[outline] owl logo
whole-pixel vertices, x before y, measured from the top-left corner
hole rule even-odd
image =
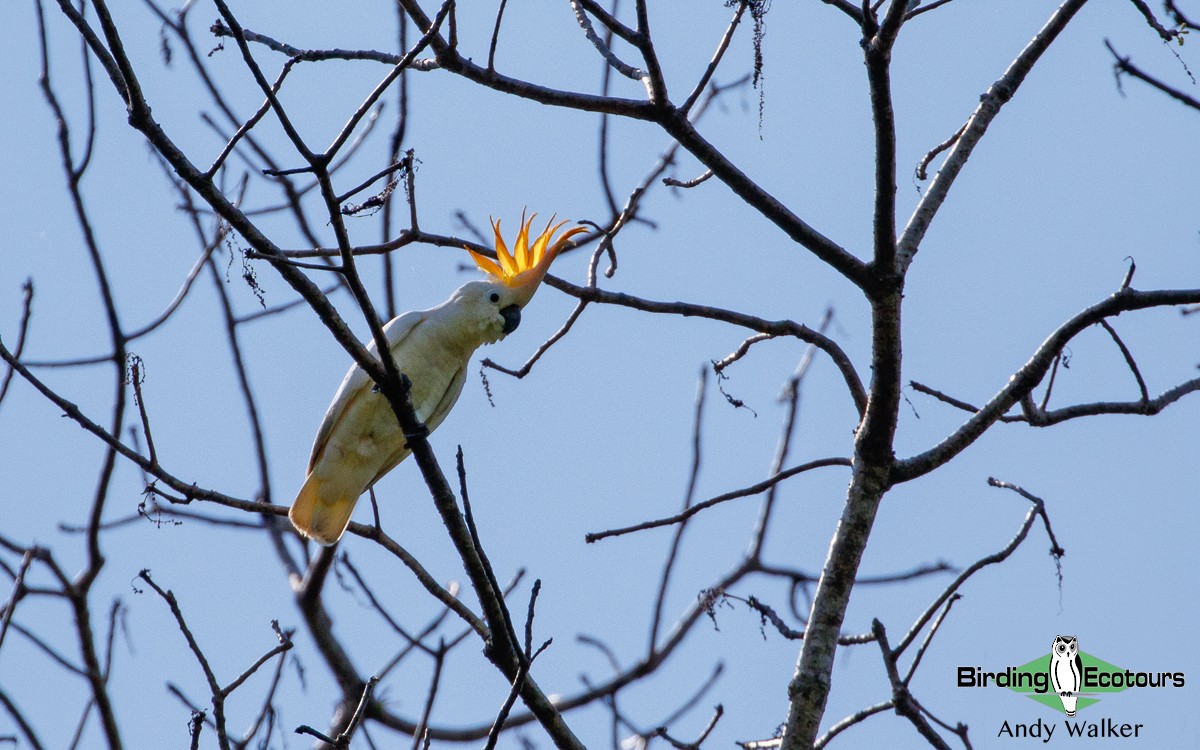
[[[1073,636],[1056,635],[1052,648],[1049,671],[1055,691],[1059,696],[1067,717],[1075,717],[1079,692],[1082,686],[1083,671],[1077,638]]]

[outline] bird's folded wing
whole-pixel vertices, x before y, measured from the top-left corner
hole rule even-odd
[[[466,367],[459,368],[455,373],[448,387],[438,402],[428,416],[418,413],[418,417],[422,419],[429,432],[437,428],[444,419],[457,400],[465,382]],[[406,443],[398,449],[385,461],[380,470],[368,484],[368,487],[372,486],[395,467],[411,453]]]
[[[353,402],[371,392],[373,384],[369,375],[358,365],[354,363],[344,378],[318,429],[311,451],[307,469],[310,473],[323,454],[330,438]],[[426,318],[424,311],[413,311],[398,316],[385,325],[384,332],[394,356],[398,348],[404,343]],[[375,354],[376,348],[372,340],[367,347],[368,353]],[[403,370],[403,362],[397,363]]]

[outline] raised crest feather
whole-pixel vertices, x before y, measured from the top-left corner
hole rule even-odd
[[[529,297],[547,273],[549,267],[559,252],[566,247],[573,236],[587,230],[581,226],[568,229],[554,241],[554,235],[567,221],[554,224],[554,216],[540,234],[530,243],[530,230],[536,214],[526,220],[523,213],[520,230],[511,253],[502,236],[499,220],[490,220],[495,238],[496,261],[466,247],[480,269],[497,281],[511,288],[518,289],[528,288]]]

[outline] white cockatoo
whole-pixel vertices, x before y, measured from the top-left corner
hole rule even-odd
[[[490,278],[464,283],[447,301],[431,309],[404,313],[388,322],[383,329],[398,369],[411,381],[411,399],[417,415],[431,432],[442,422],[461,394],[470,357],[479,346],[496,342],[518,327],[522,308],[529,303],[555,257],[575,234],[586,231],[583,226],[567,230],[552,244],[553,235],[567,222],[551,223],[531,244],[529,234],[533,216],[525,222],[524,218],[511,255],[501,236],[499,222],[493,222],[497,262],[468,249],[477,264]],[[394,412],[369,376],[357,364],[350,368],[326,413],[316,435],[304,483],[288,514],[299,533],[324,545],[333,545],[342,537],[359,496],[410,454]],[[366,347],[372,354],[377,350],[373,341]]]

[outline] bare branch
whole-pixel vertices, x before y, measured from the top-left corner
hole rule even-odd
[[[738,490],[734,490],[695,504],[677,515],[611,530],[585,534],[585,541],[591,543],[610,537],[683,522],[703,510],[726,501],[759,494],[785,479],[810,470],[830,466],[851,466],[850,458],[826,458],[805,463],[779,472],[755,484]]]
[[[495,71],[494,63],[496,50],[503,16],[507,0],[500,0],[498,8],[493,32],[489,48],[488,61],[487,69],[490,71]]]
[[[546,276],[546,283],[581,300],[618,305],[646,312],[681,315],[687,317],[700,317],[722,321],[775,336],[787,335],[815,345],[831,357],[843,376],[856,407],[861,412],[866,408],[866,392],[849,358],[839,346],[826,336],[806,326],[789,321],[777,321],[771,322],[742,313],[703,305],[681,302],[661,302],[644,299],[627,294],[586,287],[580,287],[553,276]]]
[[[691,466],[682,505],[684,513],[691,507],[695,494],[702,462],[702,420],[707,388],[707,380],[705,368],[700,368],[695,399],[691,445]],[[687,523],[686,517],[678,523],[664,562],[651,619],[648,646],[649,654],[655,648],[672,570],[680,548]]]
[[[1071,338],[1084,329],[1108,317],[1126,312],[1164,306],[1177,306],[1200,302],[1200,290],[1139,291],[1124,289],[1077,314],[1052,333],[1024,366],[1019,369],[1002,389],[957,430],[936,446],[914,457],[898,461],[892,472],[892,482],[904,482],[925,474],[948,461],[971,444],[1035,387],[1045,375],[1057,355]],[[1105,407],[1101,405],[1087,405],[1057,411],[1052,421],[1061,421],[1085,414],[1104,413],[1155,413],[1184,395],[1200,388],[1200,383],[1194,380],[1166,392],[1146,405]]]
[[[684,181],[669,177],[663,179],[663,184],[673,187],[682,188],[693,188],[705,182],[713,176],[713,171],[709,169],[697,177],[690,180]]]
[[[57,405],[67,416],[142,469],[185,496],[181,502],[189,502],[193,499],[200,499],[217,503],[224,506],[259,513],[267,513],[286,516],[288,508],[280,506],[257,504],[231,497],[215,491],[199,488],[196,484],[185,482],[173,476],[124,444],[105,429],[85,416],[74,403],[67,400],[52,390],[14,358],[13,354],[0,341],[0,358],[14,367],[19,374],[46,398]]]
[[[543,652],[551,645],[552,639],[545,641],[536,651],[532,650],[532,627],[535,605],[541,583],[540,579],[535,581],[531,593],[525,627],[525,637],[522,664],[514,679],[509,693],[497,715],[488,734],[483,750],[494,750],[500,734],[503,730],[508,716],[522,688],[534,661]]]
[[[271,99],[266,99],[256,112],[242,124],[228,140],[225,146],[204,174],[205,177],[210,179],[216,174],[242,138],[254,127],[271,108]],[[272,93],[278,95],[285,78],[299,60],[298,58],[291,58],[285,63],[271,88]]]
[[[23,295],[22,304],[22,312],[15,346],[13,352],[15,359],[19,360],[21,358],[26,340],[26,336],[31,316],[31,310],[33,295],[33,285],[31,279],[27,279],[22,286]],[[2,403],[8,391],[9,386],[15,371],[13,367],[9,366],[6,371],[2,381],[0,381],[0,403]]]
[[[981,98],[980,103],[966,123],[957,141],[915,209],[898,241],[898,270],[903,274],[913,259],[930,224],[948,195],[955,180],[969,158],[975,147],[1001,109],[1012,97],[1045,51],[1087,0],[1066,0],[1010,65],[1002,77],[995,82]]]
[[[8,600],[0,610],[0,646],[2,646],[17,604],[22,599],[26,592],[25,585],[25,576],[37,553],[33,547],[24,551],[14,579],[12,589]]]
[[[1193,378],[1166,390],[1151,399],[1126,402],[1098,402],[1079,404],[1046,411],[1039,411],[1025,418],[1033,426],[1044,427],[1055,425],[1069,420],[1092,416],[1123,414],[1153,416],[1188,394],[1200,391],[1200,378]]]
[[[1153,12],[1149,7],[1144,0],[1129,0],[1140,13],[1141,13],[1146,22],[1159,36],[1165,42],[1170,42],[1176,39],[1179,35],[1178,31],[1167,29],[1158,21]]]
[[[932,149],[922,158],[915,170],[915,175],[918,180],[923,181],[927,179],[927,170],[928,166],[936,156],[956,144],[968,125],[964,124],[958,131],[949,138]]]
[[[416,58],[431,42],[438,33],[441,23],[454,6],[454,0],[446,0],[435,17],[432,25],[417,42],[392,68],[354,112],[338,135],[322,155],[322,161],[327,161],[335,155],[352,135],[359,122],[367,115],[390,85],[414,62]]]
[[[689,112],[703,91],[707,87],[731,42],[734,34],[749,3],[749,0],[739,0],[733,17],[725,31],[706,69],[697,83],[692,92],[680,107],[680,111],[685,114]],[[692,187],[708,177],[701,177],[692,185],[687,185],[684,187]],[[706,174],[710,177],[712,173],[710,169]]]
[[[68,658],[53,647],[35,633],[16,622],[11,622],[10,626],[12,630],[25,638],[44,654],[61,667],[69,672],[85,679],[89,677],[86,669],[71,662]]]
[[[1135,378],[1139,387],[1142,402],[1149,401],[1149,396],[1146,384],[1138,367],[1131,353],[1110,323],[1106,320],[1102,319],[1099,323],[1109,334],[1120,350],[1122,355]]]
[[[1060,364],[1065,367],[1069,365],[1069,358],[1068,354],[1065,350],[1056,354],[1049,376],[1040,406],[1041,410],[1045,410],[1052,394]],[[1027,416],[1036,412],[1032,406],[1032,392],[1021,399],[1022,412]]]
[[[895,705],[891,699],[865,708],[839,721],[832,726],[813,743],[814,750],[820,750],[825,747],[839,734],[849,728],[861,723],[868,718],[881,712],[894,709]]]
[[[410,645],[432,656],[436,656],[437,650],[423,643],[420,636],[412,635],[389,614],[372,590],[366,583],[356,567],[351,562],[347,553],[343,552],[339,557],[337,561],[349,571],[356,582],[366,596],[373,609],[378,612],[388,625]]]
[[[1168,13],[1177,24],[1181,27],[1196,30],[1200,30],[1200,25],[1182,13],[1179,9],[1176,0],[1165,0],[1164,4]]]
[[[735,351],[720,360],[713,361],[712,365],[715,373],[720,374],[729,366],[743,358],[754,344],[774,338],[769,334],[761,333],[750,336],[741,343]]]
[[[1017,488],[1012,487],[1033,504],[1015,535],[1006,546],[997,552],[979,559],[960,573],[917,619],[904,638],[891,651],[898,656],[904,652],[924,627],[951,598],[957,595],[957,591],[967,580],[984,567],[1002,562],[1009,557],[1026,538],[1034,522],[1040,517],[1051,542],[1051,554],[1056,560],[1066,553],[1058,544],[1053,534],[1043,501]],[[988,483],[992,486],[1009,488],[1008,484],[989,478]]]
[[[221,688],[207,658],[199,646],[184,619],[173,592],[164,590],[157,585],[150,576],[149,570],[143,569],[137,576],[150,586],[168,605],[173,616],[189,647],[200,666],[208,683],[212,698],[214,722],[220,747],[224,750],[230,750],[230,744],[225,725],[224,700],[225,694]]]
[[[903,683],[907,688],[915,674],[925,653],[944,620],[948,615],[953,604],[960,599],[961,595],[956,593],[947,600],[941,612],[935,620],[913,659],[908,671],[903,679]],[[900,652],[892,651],[893,656],[898,657]]]
[[[884,625],[876,618],[872,624],[872,631],[879,646],[893,692],[893,703],[897,714],[908,719],[917,731],[931,746],[940,750],[951,750],[946,742],[926,720],[919,706],[909,691],[907,684],[900,680],[892,650],[889,646]]]
[[[548,350],[568,333],[582,314],[588,303],[587,301],[580,301],[562,326],[544,342],[538,348],[530,358],[519,368],[515,370],[499,365],[489,358],[484,358],[481,363],[481,367],[488,367],[520,379],[525,377],[532,369],[535,364]]]
[[[32,750],[44,750],[44,746],[41,742],[33,727],[28,720],[5,691],[0,688],[0,702],[19,729]]]
[[[715,707],[713,716],[708,724],[695,741],[689,743],[685,743],[675,739],[669,735],[666,726],[661,726],[656,729],[656,734],[661,737],[678,750],[698,750],[703,742],[707,739],[724,713],[724,707],[719,704]]]
[[[937,390],[916,381],[910,381],[908,385],[916,391],[933,397],[942,402],[964,411],[971,413],[975,413],[979,411],[978,407]],[[1000,417],[997,421],[1004,422],[1017,422],[1024,421],[1022,416],[1006,415]]]
[[[664,78],[651,37],[646,0],[634,0],[637,20],[636,26],[637,36],[632,42],[640,51],[646,66],[646,70],[649,81],[647,87],[651,104],[658,106],[664,106],[669,105],[669,98]]]
[[[300,62],[331,60],[357,60],[372,61],[395,66],[400,60],[402,55],[371,50],[355,50],[333,49],[329,50],[301,49],[259,33],[243,28],[243,36],[247,42],[261,44],[267,48]],[[234,31],[219,19],[209,29],[213,35],[219,38],[236,38]],[[437,68],[435,61],[415,61],[412,67],[422,70],[432,70]]]
[[[620,37],[631,44],[637,44],[639,40],[639,32],[628,27],[617,19],[595,0],[577,0],[586,11],[594,16],[612,33]]]
[[[447,647],[443,640],[434,651],[434,664],[430,681],[430,686],[426,692],[426,698],[424,707],[417,725],[417,730],[413,734],[413,750],[418,750],[423,739],[427,740],[427,730],[435,701],[437,696],[446,655]],[[365,695],[364,701],[361,705],[365,705]]]
[[[639,82],[645,87],[648,96],[653,96],[653,92],[650,77],[644,70],[626,64],[615,55],[610,48],[596,33],[588,16],[579,0],[570,0],[571,5],[578,24],[583,30],[585,35],[609,65],[620,74],[626,77]]]
[[[1115,59],[1114,68],[1119,78],[1119,74],[1127,74],[1148,84],[1176,100],[1193,109],[1200,110],[1200,100],[1164,83],[1158,79],[1146,73],[1131,63],[1128,57],[1124,57],[1118,54],[1110,42],[1106,39],[1105,44]]]
[[[311,735],[340,750],[349,748],[351,738],[361,723],[366,714],[372,691],[378,681],[378,677],[371,677],[366,682],[361,692],[357,705],[346,729],[339,733],[337,737],[330,737],[307,725],[301,725],[295,729],[295,733]]]
[[[924,2],[914,8],[910,2],[909,9],[906,15],[906,21],[924,13],[934,10],[948,4],[953,0],[932,0],[932,2]]]
[[[157,458],[141,386],[144,378],[143,363],[140,357],[133,355],[130,360],[130,366],[129,378],[134,390],[134,398],[140,417],[143,431],[146,441],[149,461],[153,465],[157,464]]]
[[[241,674],[220,691],[223,697],[227,697],[267,662],[276,656],[282,655],[293,648],[293,644],[291,640],[291,631],[284,632],[280,629],[277,621],[273,621],[272,625],[280,644],[273,648],[262,656]]]
[[[848,0],[821,0],[826,4],[834,7],[841,11],[853,20],[858,26],[862,26],[864,19],[864,14],[862,8],[858,5],[856,5]]]
[[[309,148],[291,121],[279,100],[273,87],[266,79],[261,69],[253,57],[241,26],[228,7],[224,0],[214,0],[215,5],[231,31],[248,69],[268,100],[271,109],[298,153],[307,161],[312,162],[316,155]],[[112,45],[115,29],[109,40]],[[133,99],[141,99],[139,95]]]

